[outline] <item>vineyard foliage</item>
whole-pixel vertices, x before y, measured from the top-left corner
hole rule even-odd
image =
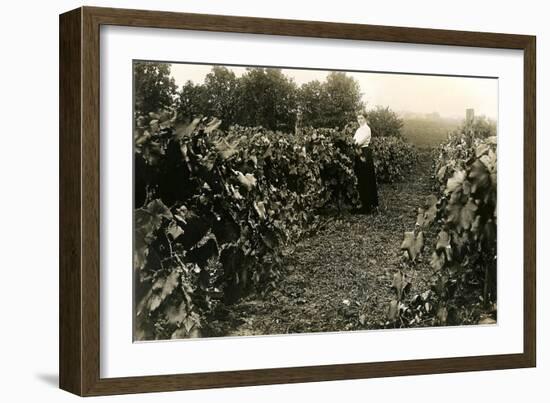
[[[424,231],[432,231],[435,235],[434,245],[429,249],[430,263],[434,273],[431,289],[420,295],[413,296],[408,304],[401,296],[389,306],[390,320],[394,322],[399,320],[406,325],[420,322],[428,316],[436,324],[494,323],[496,316],[497,196],[497,170],[496,137],[470,128],[466,127],[452,134],[448,141],[437,149],[434,175],[439,188],[439,196],[430,196],[419,210],[415,230],[405,234],[402,249],[408,252],[408,264],[413,266],[416,255],[411,255],[410,250],[420,253],[423,247]],[[391,307],[399,306],[400,310]]]
[[[440,190],[444,191],[448,181],[454,174],[457,171],[465,170],[473,157],[478,153],[485,151],[490,147],[496,149],[496,135],[480,124],[484,122],[482,120],[474,122],[474,125],[465,125],[453,132],[449,135],[447,141],[435,148],[434,155],[434,173],[436,181]]]
[[[369,146],[372,150],[376,174],[376,178],[379,183],[392,183],[405,180],[407,176],[411,171],[418,160],[418,153],[414,146],[403,139],[399,131],[399,127],[394,127],[395,130],[391,132],[385,132],[375,131],[374,124],[371,128],[372,137]],[[377,108],[377,120],[376,125],[381,126],[394,126],[395,113],[386,108]],[[351,123],[344,127],[343,132],[345,136],[351,138],[359,126],[357,123]],[[386,115],[390,116],[390,123],[382,123]],[[369,120],[373,115],[369,113]]]
[[[370,146],[373,150],[375,169],[378,181],[382,183],[391,183],[404,180],[411,171],[418,158],[415,147],[398,137],[372,137]]]
[[[219,119],[198,119],[182,124],[172,109],[136,117],[135,144],[135,238],[134,259],[136,302],[136,340],[194,337],[211,334],[207,324],[209,315],[214,315],[219,304],[231,304],[249,292],[269,289],[281,274],[281,262],[284,246],[315,226],[320,211],[326,209],[348,209],[359,207],[354,162],[358,152],[349,131],[329,129],[305,129],[293,134],[269,131],[261,127],[253,128],[234,126],[222,132]],[[376,162],[381,181],[393,181],[402,177],[414,159],[412,149],[401,139],[382,139],[372,144],[381,157]]]

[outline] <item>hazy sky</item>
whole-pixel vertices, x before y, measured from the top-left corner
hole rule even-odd
[[[372,73],[346,73],[355,78],[359,82],[367,108],[371,108],[377,105],[388,106],[395,111],[400,112],[427,113],[438,112],[441,116],[452,117],[464,117],[466,108],[474,108],[476,115],[484,115],[497,120],[498,110],[498,79],[417,75]],[[171,71],[177,85],[180,86],[188,80],[198,83],[203,83],[205,76],[211,71],[211,65],[172,64]],[[291,69],[282,69],[283,73],[294,80],[299,85],[316,79],[322,82],[330,71]],[[238,77],[247,70],[243,67],[229,67]]]

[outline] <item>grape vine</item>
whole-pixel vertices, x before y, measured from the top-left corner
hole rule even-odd
[[[495,323],[497,294],[496,281],[497,229],[497,168],[496,137],[484,135],[468,127],[464,127],[451,135],[448,141],[435,151],[434,172],[439,196],[430,196],[419,210],[414,231],[407,232],[401,247],[407,254],[404,266],[413,268],[417,257],[422,258],[424,231],[433,231],[435,243],[429,250],[430,265],[433,271],[432,288],[424,293],[407,298],[401,292],[387,310],[390,324],[408,325],[426,320],[431,324]],[[393,281],[395,290],[405,289],[406,281]],[[405,276],[401,270],[396,276]]]
[[[234,126],[222,132],[219,119],[198,118],[182,123],[174,111],[167,109],[156,113],[137,116],[135,127],[135,246],[134,259],[136,302],[135,338],[141,340],[193,337],[209,335],[208,319],[220,305],[233,303],[248,293],[269,290],[282,274],[281,263],[283,247],[315,227],[320,210],[347,209],[358,207],[354,161],[358,149],[353,143],[351,129],[303,129],[296,133],[275,132],[259,127],[253,128]],[[376,158],[376,167],[381,181],[393,181],[401,179],[415,158],[414,150],[401,139],[381,138],[373,142]]]

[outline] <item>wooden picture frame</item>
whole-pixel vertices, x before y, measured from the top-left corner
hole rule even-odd
[[[242,17],[86,7],[82,7],[60,15],[60,338],[60,388],[82,396],[101,395],[319,381],[534,367],[536,363],[536,289],[535,285],[536,257],[536,43],[534,36],[366,25]],[[512,354],[314,366],[115,378],[100,378],[100,316],[99,303],[100,281],[99,274],[100,216],[99,127],[100,100],[100,29],[104,25],[211,31],[229,33],[245,33],[375,41],[523,50],[524,70],[524,193],[523,298],[524,304],[523,353]]]

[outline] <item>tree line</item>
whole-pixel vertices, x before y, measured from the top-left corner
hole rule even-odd
[[[357,112],[365,109],[360,86],[356,79],[343,72],[330,72],[324,81],[315,80],[299,85],[277,68],[250,67],[239,77],[231,70],[222,66],[213,66],[202,83],[187,82],[178,88],[170,74],[170,63],[134,62],[135,113],[139,115],[175,105],[180,116],[190,117],[203,116],[213,116],[222,120],[222,130],[236,124],[249,127],[261,126],[273,131],[294,132],[297,127],[332,128],[342,128],[355,121]],[[374,136],[399,136],[403,121],[387,107],[377,107],[368,112],[368,119]]]

